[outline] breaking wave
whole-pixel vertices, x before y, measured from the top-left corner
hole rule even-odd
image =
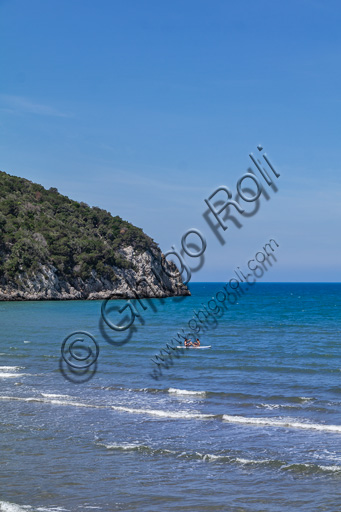
[[[200,396],[204,397],[206,396],[206,392],[204,391],[199,391],[185,390],[174,388],[170,388],[169,387],[168,392],[172,394],[185,395]]]
[[[303,474],[308,474],[325,473],[325,472],[341,474],[341,466],[335,465],[322,465],[310,463],[289,463],[284,461],[271,459],[249,459],[225,453],[215,454],[196,452],[189,452],[177,450],[173,450],[164,448],[154,448],[145,444],[135,442],[131,443],[107,443],[96,441],[96,446],[104,448],[110,451],[125,451],[143,453],[152,456],[171,456],[179,459],[198,460],[209,463],[215,463],[254,467],[264,467],[277,470]]]
[[[260,418],[228,415],[223,415],[222,419],[227,422],[237,424],[243,424],[261,426],[279,427],[286,428],[293,428],[313,430],[317,430],[329,432],[337,432],[341,433],[341,425],[329,425],[314,423],[296,421],[292,419]]]

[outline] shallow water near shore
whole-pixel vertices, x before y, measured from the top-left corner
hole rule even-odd
[[[223,287],[223,283],[192,283],[192,297],[159,300],[143,299],[146,310],[135,304],[141,314],[129,339],[100,323],[101,301],[0,303],[1,326],[0,345],[0,512],[97,510],[102,511],[217,511],[246,512],[336,511],[341,509],[341,369],[340,284],[276,284],[258,283],[241,294],[234,305],[229,304],[199,335],[202,344],[213,346],[210,350],[187,350],[173,358],[158,380],[152,379],[153,357]],[[73,372],[61,361],[61,341],[73,331],[86,331],[94,336],[101,348],[97,362],[87,373]],[[112,321],[119,318],[116,310],[109,315]],[[125,301],[115,301],[115,309]]]

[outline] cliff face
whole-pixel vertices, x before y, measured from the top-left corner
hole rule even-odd
[[[34,275],[19,274],[16,283],[12,282],[0,286],[0,300],[4,301],[19,300],[70,300],[74,299],[83,300],[96,300],[110,298],[160,298],[190,295],[188,288],[183,284],[180,276],[171,277],[178,274],[175,264],[166,262],[159,250],[155,249],[141,253],[136,253],[132,247],[128,247],[119,251],[133,263],[134,269],[124,269],[113,266],[116,277],[114,281],[100,275],[94,269],[90,278],[84,280],[78,277],[66,279],[59,276],[56,268],[52,265],[41,265]],[[162,258],[162,267],[158,262]]]
[[[174,264],[166,261],[156,243],[139,228],[97,207],[90,208],[87,204],[74,201],[58,193],[57,189],[46,190],[38,184],[0,172],[0,300],[45,300],[127,298],[169,297],[190,294]]]

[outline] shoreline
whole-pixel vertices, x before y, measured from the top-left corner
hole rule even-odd
[[[83,296],[79,297],[79,296],[45,297],[47,296],[35,297],[20,296],[10,297],[3,297],[0,293],[0,303],[7,302],[40,302],[47,301],[45,302],[72,301],[91,301],[100,300],[98,301],[107,300],[124,300],[155,299],[165,299],[170,298],[191,296],[190,290],[182,290],[183,293],[155,294],[151,294],[149,295],[141,293],[134,295],[130,294],[120,295],[119,297],[120,292],[108,293],[104,292],[92,293],[88,297]]]

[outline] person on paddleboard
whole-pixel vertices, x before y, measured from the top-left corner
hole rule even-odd
[[[189,347],[191,346],[196,347],[200,346],[200,341],[197,337],[195,342],[192,342],[191,339],[189,339],[185,338],[184,343],[185,347]]]

